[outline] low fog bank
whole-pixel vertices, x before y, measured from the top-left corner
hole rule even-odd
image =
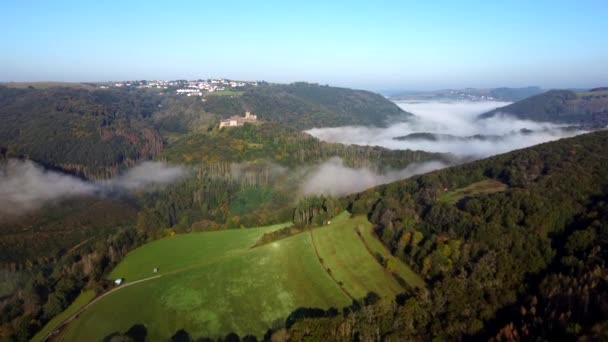
[[[562,126],[550,123],[536,122],[516,119],[505,114],[482,120],[477,119],[478,115],[510,103],[490,101],[482,102],[462,102],[395,102],[403,109],[412,113],[416,116],[413,121],[396,123],[386,128],[351,126],[328,128],[315,128],[306,132],[324,141],[363,145],[375,145],[393,149],[406,149],[450,153],[459,156],[466,157],[481,158],[562,138],[586,133],[582,130],[567,130]],[[453,139],[422,140],[395,140],[394,138],[407,135],[414,133],[432,133],[466,137],[477,135],[498,135],[504,137],[484,141],[477,139],[464,139],[458,142]]]
[[[0,163],[0,219],[20,215],[60,200],[81,196],[103,196],[109,192],[124,191],[151,190],[173,182],[184,176],[187,172],[184,168],[172,166],[159,162],[144,162],[130,169],[118,176],[107,181],[94,182],[84,180],[67,174],[46,170],[32,161],[11,159],[6,162]]]
[[[350,168],[344,165],[343,159],[337,158],[332,158],[308,171],[300,188],[300,192],[304,195],[325,195],[340,196],[362,191],[375,186],[392,182],[420,174],[449,166],[441,162],[435,161],[409,164],[405,169],[389,171],[384,173],[377,173],[368,168]]]

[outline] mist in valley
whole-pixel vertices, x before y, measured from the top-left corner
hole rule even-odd
[[[570,130],[561,125],[515,119],[506,113],[490,118],[481,120],[477,119],[480,114],[510,104],[507,102],[483,101],[435,102],[395,102],[403,109],[416,116],[408,122],[397,122],[385,128],[357,126],[350,126],[327,128],[314,128],[306,132],[324,141],[349,144],[381,146],[392,149],[402,149],[421,150],[432,152],[452,153],[456,156],[470,158],[481,158],[584,133],[582,130]],[[431,133],[440,135],[433,139],[420,138],[399,140],[394,138],[407,136],[414,133]],[[477,135],[490,136],[490,139],[476,139],[472,137]]]
[[[446,164],[438,161],[434,161],[419,163],[412,163],[405,168],[400,170],[390,170],[386,172],[380,173],[366,167],[362,168],[351,168],[346,166],[342,159],[336,157],[309,169],[303,181],[300,186],[300,191],[304,196],[313,195],[320,195],[341,196],[362,191],[378,185],[384,184],[407,178],[420,174],[446,167]]]
[[[159,188],[174,182],[187,174],[187,169],[177,166],[171,166],[161,162],[144,162],[129,169],[114,178],[104,181],[89,181],[67,174],[45,169],[31,160],[23,160],[11,159],[0,164],[0,219],[21,215],[40,208],[46,205],[65,199],[83,196],[104,196],[113,192],[146,191]]]
[[[461,159],[481,158],[562,138],[579,134],[584,131],[565,130],[563,126],[515,119],[506,114],[482,120],[477,119],[478,115],[509,103],[488,101],[484,102],[398,102],[399,106],[416,116],[408,122],[399,122],[384,128],[356,126],[311,129],[307,132],[325,141],[363,145],[375,145],[393,149],[407,149],[450,153]],[[111,193],[124,193],[155,190],[172,183],[189,174],[189,169],[160,162],[144,162],[129,169],[114,178],[103,181],[88,181],[66,174],[44,169],[32,161],[10,160],[0,164],[0,218],[20,215],[64,199],[82,196],[105,196]],[[383,171],[367,167],[355,168],[347,166],[340,158],[333,158],[317,164],[301,166],[289,169],[271,163],[265,167],[253,164],[231,164],[229,177],[249,184],[287,182],[297,191],[297,197],[315,195],[340,196],[357,192],[382,184],[388,183],[449,166],[439,161],[414,163],[403,169]],[[439,135],[430,138],[425,135],[407,137],[413,133],[430,133]],[[406,137],[397,141],[398,137]]]

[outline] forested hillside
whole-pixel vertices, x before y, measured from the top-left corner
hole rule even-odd
[[[162,156],[170,162],[190,164],[205,163],[225,163],[251,161],[270,161],[286,167],[292,167],[312,164],[326,160],[331,157],[339,157],[345,160],[346,164],[353,167],[361,167],[365,166],[380,170],[402,168],[413,162],[435,160],[447,162],[451,157],[445,154],[406,150],[394,150],[373,146],[348,145],[324,142],[308,134],[273,123],[265,123],[257,125],[246,125],[236,128],[231,128],[205,133],[197,132],[181,137],[170,144]]]
[[[106,178],[117,174],[119,170],[142,159],[152,159],[164,149],[162,139],[153,127],[144,120],[157,110],[160,100],[157,96],[141,91],[90,90],[77,88],[55,87],[40,89],[27,88],[19,89],[0,86],[0,154],[5,157],[24,157],[46,165],[70,171],[86,177]]]
[[[191,131],[211,131],[217,126],[221,118],[242,114],[247,110],[254,112],[263,121],[277,123],[296,129],[305,129],[315,127],[349,125],[384,125],[387,120],[397,119],[404,120],[411,116],[393,103],[379,95],[370,92],[302,83],[284,85],[263,83],[236,95],[222,95],[208,94],[204,99],[174,95],[153,89],[118,88],[114,89],[96,89],[92,86],[72,87],[45,86],[13,87],[0,86],[0,119],[3,123],[0,127],[0,158],[13,157],[22,157],[33,160],[44,165],[61,169],[89,178],[108,178],[140,160],[154,159],[161,153],[167,142]]]
[[[203,133],[198,132],[183,136],[169,145],[162,157],[171,163],[190,165],[195,171],[193,176],[152,197],[146,199],[143,211],[140,215],[140,225],[149,229],[174,226],[183,231],[214,227],[256,226],[280,222],[291,219],[293,208],[302,194],[300,188],[307,174],[317,165],[333,157],[341,158],[348,167],[365,168],[380,173],[402,169],[412,164],[429,161],[449,163],[454,161],[450,155],[407,150],[390,150],[378,147],[360,146],[325,143],[309,135],[275,124],[265,123]]]
[[[395,104],[378,94],[361,90],[356,90],[305,83],[281,84],[267,84],[263,83],[258,86],[250,89],[237,96],[206,96],[205,111],[216,113],[226,117],[232,115],[241,115],[246,110],[256,113],[261,120],[279,123],[285,126],[301,130],[317,127],[328,127],[350,125],[362,125],[385,126],[389,120],[406,120],[413,115],[405,112]]]
[[[608,270],[605,263],[608,244],[608,169],[604,168],[608,160],[608,132],[602,131],[546,144],[443,170],[376,188],[347,198],[352,214],[365,214],[376,226],[376,234],[394,254],[406,262],[425,279],[429,292],[398,296],[393,305],[381,304],[345,309],[343,316],[301,320],[286,331],[276,332],[297,340],[309,336],[322,339],[363,339],[429,340],[435,337],[451,340],[469,338],[504,340],[533,339],[548,340],[605,339],[608,335]]]
[[[545,93],[530,97],[504,107],[489,112],[481,115],[480,118],[487,118],[501,114],[505,114],[513,116],[520,119],[567,124],[574,124],[590,126],[603,127],[608,124],[608,90],[605,88],[598,88],[587,91],[577,92],[566,90],[552,90]]]

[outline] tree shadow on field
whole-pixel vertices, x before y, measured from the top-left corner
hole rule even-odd
[[[105,342],[145,342],[147,337],[147,328],[142,324],[134,324],[126,333],[114,332],[106,336],[103,340]]]

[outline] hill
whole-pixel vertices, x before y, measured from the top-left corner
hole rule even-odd
[[[389,287],[376,289],[384,299],[374,300],[368,296],[356,305],[344,306],[340,316],[323,304],[317,309],[299,309],[284,317],[285,326],[275,319],[273,334],[295,340],[308,339],[350,340],[356,336],[362,339],[426,340],[438,337],[448,340],[466,338],[495,339],[522,336],[552,339],[560,337],[599,339],[608,320],[606,288],[608,271],[605,264],[608,230],[608,173],[604,166],[608,156],[605,146],[608,141],[608,132],[601,131],[529,148],[377,187],[346,198],[345,203],[356,219],[340,216],[312,231],[261,245],[252,249],[272,250],[275,243],[292,243],[309,236],[323,268],[329,268],[330,279],[342,286],[349,293],[361,295],[379,283]],[[67,332],[68,336],[93,329],[93,321],[112,320],[117,303],[140,297],[137,289],[147,289],[162,299],[161,293],[179,293],[162,284],[163,277],[117,291],[85,311]],[[390,281],[374,282],[382,276],[361,280],[374,273],[366,268],[362,252],[355,252],[356,243],[389,273],[398,272],[403,293],[391,288]],[[240,330],[234,326],[217,329],[201,328],[185,316],[177,321],[195,337],[203,335],[215,337],[232,328],[241,335],[263,330],[261,324],[252,330]],[[118,269],[147,270],[154,264],[178,261],[184,258],[164,258],[163,253],[151,251],[145,254],[160,258],[143,266],[136,262],[129,267],[129,256]],[[146,325],[153,336],[169,334],[178,324],[171,323],[168,329],[163,325]],[[136,320],[111,324],[125,332]],[[412,291],[414,285],[422,281],[425,291]],[[243,252],[251,262],[258,259],[250,252]],[[138,319],[150,322],[158,320],[149,315]],[[366,216],[373,225],[359,220]],[[390,266],[396,262],[406,268]],[[302,212],[315,213],[312,207]],[[209,271],[221,280],[221,274]],[[266,309],[257,309],[258,317]],[[171,243],[170,239],[155,243]],[[163,292],[154,292],[157,285]],[[160,308],[150,312],[163,312]]]
[[[163,150],[166,143],[189,132],[213,130],[222,118],[243,114],[247,110],[254,111],[262,121],[276,123],[299,130],[315,127],[350,125],[372,125],[381,126],[390,120],[404,120],[412,116],[378,94],[371,92],[301,83],[285,85],[265,83],[242,92],[206,95],[204,103],[199,99],[168,94],[156,89],[121,88],[99,89],[87,85],[54,83],[45,83],[0,85],[0,119],[4,124],[0,126],[0,158],[22,157],[88,178],[108,178],[138,161],[156,158]]]
[[[410,119],[412,115],[404,111],[396,105],[382,96],[368,91],[340,88],[300,82],[291,84],[269,84],[263,83],[256,87],[252,88],[237,96],[206,96],[205,110],[226,117],[233,115],[240,115],[247,110],[256,113],[261,120],[279,123],[285,126],[300,130],[304,130],[316,127],[329,127],[350,125],[379,126],[385,126],[389,121]]]
[[[396,101],[501,101],[510,102],[519,101],[528,97],[540,94],[545,91],[538,87],[511,88],[503,87],[491,88],[480,89],[476,88],[454,89],[447,89],[424,92],[410,92],[400,93],[390,96],[390,99]]]
[[[386,271],[369,251],[355,229],[370,232],[371,226],[364,217],[350,218],[348,213],[342,213],[332,220],[331,224],[252,248],[263,233],[280,229],[283,225],[243,230],[230,230],[218,232],[188,234],[153,242],[133,251],[110,274],[110,279],[123,278],[127,282],[86,308],[69,326],[62,337],[68,340],[93,339],[99,340],[114,333],[120,334],[136,324],[145,325],[147,337],[153,340],[167,340],[181,328],[196,336],[222,337],[233,331],[242,336],[250,334],[260,336],[271,326],[281,326],[284,318],[300,307],[319,307],[322,314],[339,315],[335,307],[350,305],[352,298],[363,299],[371,289],[384,298],[390,298],[405,290],[390,273]],[[157,267],[158,273],[152,271]]]
[[[433,160],[448,162],[451,157],[446,154],[407,150],[392,150],[375,146],[368,146],[348,145],[324,142],[308,134],[275,123],[264,123],[256,125],[247,124],[241,127],[224,129],[208,133],[195,132],[181,137],[173,141],[165,150],[162,157],[171,162],[184,164],[213,163],[229,163],[270,161],[286,167],[293,167],[314,164],[336,156],[344,159],[349,166],[357,167],[368,166],[378,170],[402,168],[412,163]]]
[[[480,118],[488,118],[493,116],[505,114],[521,119],[536,121],[557,123],[562,124],[572,124],[599,127],[605,127],[608,123],[608,91],[603,88],[598,88],[587,91],[583,91],[577,92],[569,90],[552,90],[545,93],[530,97],[504,107],[496,109],[487,113],[480,115]]]
[[[3,123],[0,127],[0,157],[25,157],[45,165],[69,171],[86,177],[107,178],[117,174],[119,170],[140,160],[153,158],[161,152],[163,147],[162,138],[151,125],[144,121],[159,105],[160,99],[146,92],[138,91],[89,90],[78,87],[14,88],[0,87],[0,119]]]
[[[226,227],[257,226],[284,221],[291,218],[293,207],[302,196],[302,185],[319,165],[334,157],[341,159],[346,167],[363,168],[379,175],[421,163],[433,161],[448,163],[453,161],[449,155],[407,150],[389,150],[385,148],[336,144],[323,142],[307,134],[272,123],[257,124],[208,132],[197,132],[185,135],[169,144],[161,157],[174,164],[187,164],[194,170],[194,176],[181,182],[143,202],[140,222],[148,231],[164,227],[173,227],[179,231],[188,231],[202,227]]]

